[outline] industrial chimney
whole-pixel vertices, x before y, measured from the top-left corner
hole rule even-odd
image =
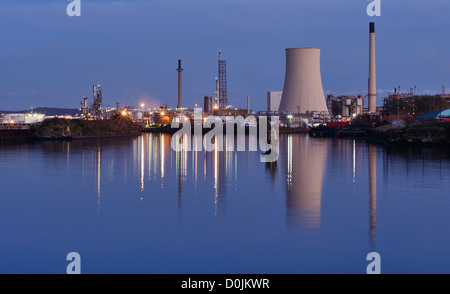
[[[251,97],[247,96],[247,114],[250,114],[250,98]]]
[[[376,73],[375,50],[375,23],[370,21],[369,42],[369,79],[368,92],[369,96],[368,109],[370,113],[376,112]]]
[[[180,110],[181,110],[182,106],[182,73],[183,69],[181,67],[181,60],[178,60],[178,67],[177,72],[178,70],[178,100],[177,109]]]
[[[209,100],[210,102],[210,97],[206,96],[204,96],[204,111],[205,113],[209,113],[210,111],[210,105]]]
[[[320,64],[320,48],[288,48],[286,51],[286,69],[284,87],[279,108],[280,112],[304,113],[315,111],[328,113],[328,109],[326,103],[321,79]]]

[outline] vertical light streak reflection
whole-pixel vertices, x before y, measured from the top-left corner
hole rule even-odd
[[[184,180],[186,180],[187,176],[187,170],[188,152],[188,140],[185,139],[187,138],[183,138],[184,150],[181,152],[183,152],[184,160],[183,172],[184,176]]]
[[[197,153],[196,149],[197,143],[195,139],[193,137],[192,142],[192,147],[193,145],[192,152],[192,172],[194,176],[194,187],[196,187],[197,181]]]
[[[152,154],[153,156],[152,134],[150,134],[152,133],[148,134],[148,139],[147,143],[148,147],[148,181],[150,181],[151,177],[151,169],[152,171],[151,163],[153,159]]]
[[[164,185],[164,173],[165,155],[164,144],[165,138],[164,134],[161,134],[161,141],[160,145],[161,155],[161,186],[163,189]]]
[[[132,164],[133,170],[133,174],[137,174],[139,171],[139,150],[140,145],[139,144],[139,138],[134,140],[133,141],[133,160]]]
[[[143,192],[145,187],[144,185],[145,167],[145,148],[144,139],[141,135],[140,140],[141,140],[140,153],[140,172],[141,180],[140,178],[141,184],[141,192]],[[142,197],[141,198],[142,200]]]
[[[127,175],[127,158],[125,155],[124,162],[124,181],[126,181]]]
[[[237,184],[237,180],[238,170],[237,166],[238,168],[237,159],[237,152],[235,152],[235,187]]]
[[[218,207],[218,164],[218,144],[217,140],[215,140],[214,157],[214,190],[215,188],[214,202],[215,208],[214,215],[217,215]]]
[[[70,142],[67,142],[67,170],[69,173],[70,167]]]
[[[292,185],[292,135],[288,135],[287,140],[288,147],[287,162],[288,160],[287,167],[287,184],[289,189]]]
[[[97,196],[98,212],[100,211],[101,197],[101,168],[102,162],[101,153],[101,149],[100,145],[98,145],[97,150]]]
[[[356,181],[356,142],[357,141],[353,140],[353,183],[357,182]]]
[[[194,182],[195,188],[197,188],[198,174],[198,151],[194,151],[195,160],[194,167],[195,165],[194,169],[195,167],[194,176]]]
[[[204,173],[204,179],[206,182],[207,167],[206,161],[207,155],[206,149],[204,152],[204,169],[203,167]]]
[[[152,148],[154,153],[153,156],[153,179],[156,179],[157,173],[157,165],[158,159],[157,161],[158,155],[158,140],[156,136],[153,140],[153,146]]]

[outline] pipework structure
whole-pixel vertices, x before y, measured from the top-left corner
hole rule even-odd
[[[93,85],[93,101],[91,109],[91,114],[94,119],[101,119],[103,115],[102,100],[102,89],[101,85]]]
[[[221,109],[225,109],[228,104],[227,89],[227,77],[226,60],[222,60],[221,57],[221,50],[219,50],[218,71],[219,92],[219,108]]]

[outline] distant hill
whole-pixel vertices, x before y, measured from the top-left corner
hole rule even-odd
[[[75,115],[80,113],[78,109],[57,108],[41,107],[37,107],[39,108],[34,108],[33,111],[37,113],[43,113],[47,115],[48,116],[54,116],[56,115],[61,116],[68,115],[75,116]],[[15,113],[26,113],[30,111],[31,110],[12,111],[4,110],[0,110],[0,114]]]

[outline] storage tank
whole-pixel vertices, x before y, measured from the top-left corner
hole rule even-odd
[[[136,111],[136,120],[141,121],[139,120],[143,120],[143,112],[142,111],[138,111],[137,113]]]

